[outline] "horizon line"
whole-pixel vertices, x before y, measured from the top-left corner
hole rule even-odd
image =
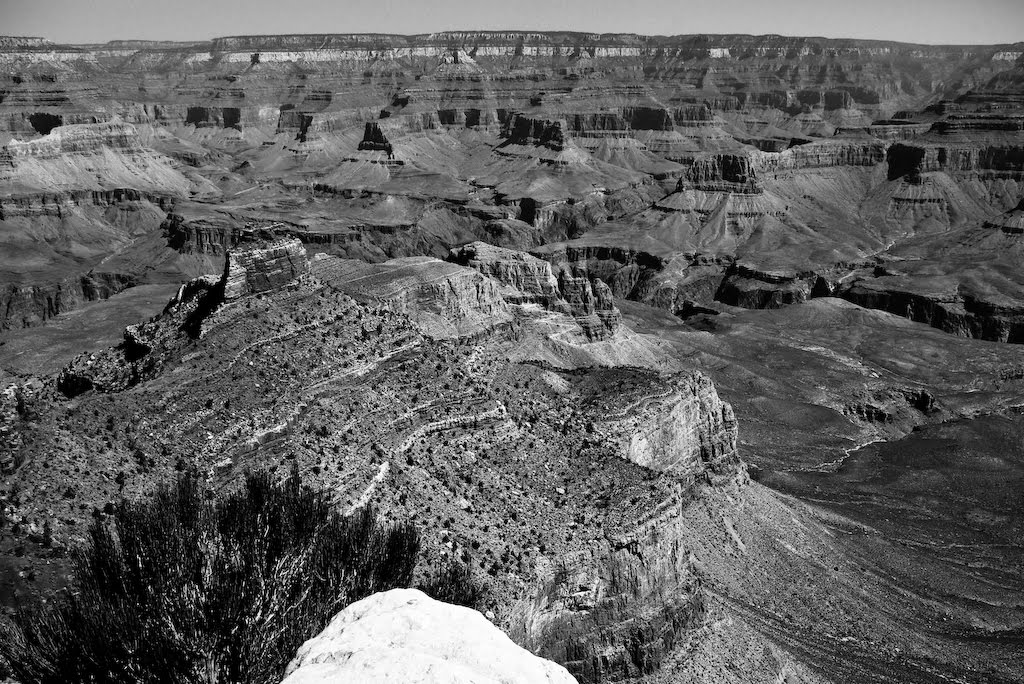
[[[537,29],[449,29],[417,33],[377,32],[373,31],[323,32],[250,33],[212,36],[208,38],[185,39],[129,38],[112,38],[102,42],[67,42],[50,40],[47,36],[0,34],[0,38],[45,41],[51,45],[72,47],[99,46],[115,43],[131,43],[178,44],[183,45],[209,43],[225,39],[283,37],[306,37],[367,36],[413,38],[454,34],[495,34],[499,33],[522,34],[590,36],[598,38],[620,36],[654,39],[693,38],[702,36],[720,38],[725,37],[772,38],[835,41],[858,41],[913,46],[942,47],[995,47],[1024,45],[1024,41],[988,43],[943,43],[909,42],[883,38],[768,33],[760,34],[725,32],[704,32],[673,34],[648,34],[629,31],[609,32],[598,32],[567,29]]]

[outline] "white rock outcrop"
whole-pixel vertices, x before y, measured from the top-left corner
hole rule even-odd
[[[397,589],[375,594],[349,606],[338,614],[321,634],[305,642],[288,668],[283,684],[368,684],[373,683],[424,684],[573,684],[577,681],[561,666],[536,656],[521,648],[477,611],[437,601],[414,589]]]

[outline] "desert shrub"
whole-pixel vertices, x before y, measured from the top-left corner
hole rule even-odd
[[[107,520],[97,520],[90,526],[88,542],[75,555],[73,587],[48,605],[19,611],[0,628],[0,662],[7,658],[15,678],[23,682],[279,683],[286,665],[303,641],[323,630],[330,618],[347,604],[375,592],[410,585],[419,549],[419,533],[409,524],[383,525],[368,507],[346,518],[323,496],[302,485],[296,469],[286,481],[277,484],[268,473],[252,475],[238,491],[216,502],[194,476],[184,475],[143,503],[121,502]]]
[[[417,588],[436,600],[477,609],[481,608],[486,592],[485,587],[474,578],[471,568],[471,562],[461,563],[454,559],[442,562],[431,576]]]

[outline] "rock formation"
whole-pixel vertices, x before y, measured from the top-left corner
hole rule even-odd
[[[206,318],[222,305],[249,295],[280,290],[310,270],[305,251],[297,239],[275,241],[246,249],[231,250],[226,254],[224,270],[221,276],[202,276],[183,285],[165,308],[163,313],[147,322],[126,328],[123,342],[119,346],[96,353],[80,355],[62,370],[57,380],[57,387],[64,395],[72,397],[91,390],[110,392],[124,390],[159,372],[163,365],[176,354],[188,339],[201,336]]]
[[[366,122],[364,135],[358,146],[359,150],[377,151],[386,152],[390,155],[392,152],[392,146],[378,124],[374,122]]]
[[[556,278],[549,263],[531,255],[482,243],[472,243],[451,252],[449,258],[495,278],[507,287],[502,293],[508,301],[514,303],[535,302],[549,310],[573,315],[588,340],[595,341],[610,338],[619,326],[621,315],[614,303],[613,293],[607,284],[598,279],[589,277],[586,272],[563,267]]]
[[[278,289],[308,271],[309,267],[306,252],[299,240],[292,238],[272,242],[263,246],[256,246],[246,249],[230,251],[227,253],[222,283],[224,301],[230,301],[245,295]]]
[[[622,316],[614,304],[614,299],[610,287],[602,280],[589,278],[585,271],[563,267],[558,276],[559,290],[588,339],[595,340],[604,339],[614,334]]]
[[[717,155],[710,157],[696,160],[691,167],[687,174],[686,179],[694,188],[707,191],[721,191],[756,194],[761,191],[749,157],[734,155]]]
[[[561,151],[565,148],[567,123],[562,120],[551,120],[530,118],[521,114],[513,114],[508,120],[503,129],[502,134],[511,144],[526,145],[536,145],[546,147],[557,152]]]
[[[606,416],[597,423],[598,432],[606,432],[624,458],[645,467],[685,478],[703,477],[707,471],[720,472],[730,471],[736,467],[737,441],[737,425],[731,407],[720,400],[713,384],[707,377],[696,373],[666,381],[664,393],[656,397],[644,396],[636,397],[636,407],[617,416]]]
[[[304,644],[288,668],[283,684],[326,684],[330,682],[370,682],[399,681],[412,684],[569,684],[577,681],[557,664],[537,657],[514,643],[477,611],[436,601],[414,589],[397,589],[370,596],[347,607],[334,618],[324,631]]]
[[[558,282],[553,274],[549,263],[524,252],[498,247],[482,242],[475,242],[452,250],[448,260],[467,266],[493,278],[507,286],[507,290],[503,291],[504,298],[511,303],[522,303],[533,302],[552,310],[569,311],[567,304],[562,300]]]
[[[431,258],[400,258],[376,265],[350,260],[322,259],[315,262],[313,271],[316,275],[333,283],[358,301],[379,303],[398,313],[408,315],[426,336],[438,339],[476,335],[508,323],[512,318],[497,282],[473,270]]]

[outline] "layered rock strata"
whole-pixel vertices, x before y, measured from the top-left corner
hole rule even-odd
[[[226,255],[224,275],[222,279],[223,295],[225,301],[230,301],[246,295],[278,289],[307,272],[309,268],[306,251],[298,239],[292,238],[272,242],[264,246],[256,246],[246,249],[230,251]]]
[[[536,302],[550,310],[573,315],[589,341],[597,341],[607,339],[613,336],[621,321],[621,314],[615,305],[612,290],[602,280],[590,277],[586,271],[567,266],[560,269],[556,278],[553,272],[550,263],[528,254],[481,243],[473,243],[451,251],[449,258],[493,277],[507,286],[506,297],[513,303]]]

